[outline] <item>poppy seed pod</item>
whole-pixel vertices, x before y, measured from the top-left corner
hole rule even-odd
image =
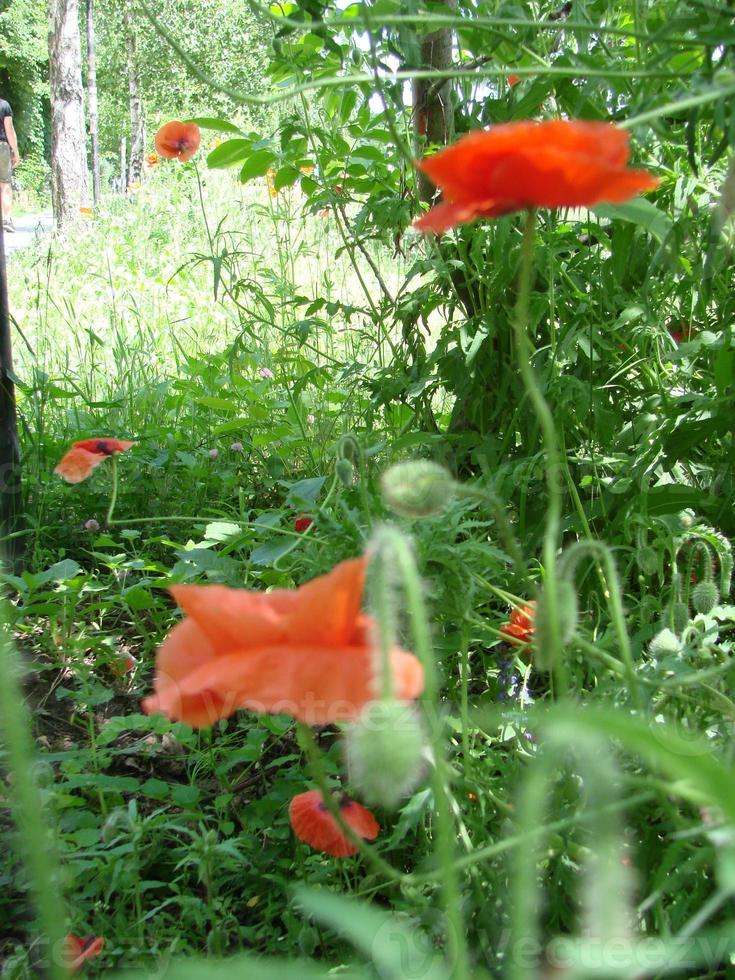
[[[424,748],[426,742],[424,730],[419,716],[412,706],[392,699],[385,699],[368,704],[354,724],[350,726],[345,741],[345,754],[351,781],[368,803],[392,809],[415,788],[422,776]]]
[[[658,633],[651,641],[649,645],[649,654],[654,657],[660,657],[672,654],[677,654],[681,652],[682,645],[675,633],[666,627]]]
[[[693,608],[699,613],[705,614],[710,612],[718,603],[720,598],[718,589],[714,582],[710,580],[706,580],[697,584],[692,591],[691,596]]]
[[[440,513],[451,499],[454,493],[455,483],[451,475],[444,467],[430,460],[415,460],[396,464],[388,469],[383,475],[381,481],[383,496],[388,506],[397,514],[408,517],[427,517]]]

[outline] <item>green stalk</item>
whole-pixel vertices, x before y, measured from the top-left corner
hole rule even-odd
[[[110,501],[105,521],[105,526],[109,527],[111,523],[117,499],[118,489],[118,481],[117,460],[114,454],[111,456],[112,476],[112,488]]]
[[[26,867],[37,911],[40,928],[47,942],[49,976],[54,980],[64,980],[68,973],[59,954],[64,947],[65,932],[62,896],[60,892],[49,835],[43,821],[43,801],[33,774],[34,759],[35,755],[29,714],[24,700],[20,677],[20,663],[16,650],[3,621],[0,639],[0,664],[3,680],[0,684],[0,728],[14,781],[12,789],[15,803],[15,817]]]
[[[452,980],[469,980],[470,974],[469,960],[461,902],[461,895],[454,851],[455,830],[452,815],[452,802],[449,790],[449,768],[446,759],[442,724],[436,722],[433,726],[432,743],[434,762],[432,773],[432,786],[436,816],[436,845],[438,862],[442,872],[442,901],[448,928],[448,950],[453,969]],[[424,701],[435,709],[435,717],[439,717],[438,679],[433,654],[422,586],[409,545],[400,532],[392,531],[390,535],[395,560],[400,572],[412,629],[414,651],[424,667],[425,680]]]
[[[559,623],[557,573],[557,552],[559,543],[562,506],[562,485],[563,463],[553,417],[539,385],[531,364],[532,347],[529,336],[529,313],[533,268],[535,229],[535,210],[530,208],[525,217],[517,301],[513,321],[518,366],[525,389],[534,408],[541,429],[546,455],[546,477],[549,497],[542,551],[544,571],[544,584],[547,609],[548,635],[545,639],[549,646],[544,652],[548,658],[556,685],[557,696],[565,695],[568,685],[566,667],[564,663]]]

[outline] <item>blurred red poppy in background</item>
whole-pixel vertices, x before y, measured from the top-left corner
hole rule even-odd
[[[98,955],[104,947],[104,937],[91,937],[83,939],[71,934],[66,936],[64,955],[65,965],[70,973],[76,973],[80,970],[84,963]]]
[[[54,472],[70,483],[78,483],[86,479],[99,464],[112,455],[123,452],[134,446],[135,442],[110,438],[97,438],[79,441],[72,444],[72,448],[62,457]]]
[[[533,637],[534,629],[534,619],[536,608],[535,601],[511,611],[509,622],[503,625],[500,630],[506,637],[509,642],[517,645],[530,643]]]
[[[512,88],[521,81],[521,77],[516,74],[511,74],[507,76],[507,80],[508,86]]]
[[[155,138],[155,148],[159,155],[167,159],[177,159],[183,162],[190,160],[199,148],[201,137],[199,127],[194,123],[185,123],[177,121],[171,121],[160,128],[157,132]]]
[[[313,523],[313,519],[311,517],[302,514],[297,516],[294,520],[294,527],[297,532],[301,533],[307,530]]]
[[[292,828],[297,838],[317,850],[335,857],[347,857],[358,853],[359,847],[349,840],[327,808],[322,795],[317,789],[296,795],[291,801],[289,808],[289,815]],[[375,839],[380,831],[380,827],[371,812],[346,796],[342,796],[338,804],[342,817],[351,829],[360,837],[370,840]]]
[[[589,206],[602,202],[620,203],[657,186],[658,180],[646,171],[628,169],[629,149],[627,132],[605,122],[553,120],[542,122],[525,121],[497,125],[488,130],[471,132],[446,149],[415,164],[441,189],[444,200],[414,223],[419,231],[440,233],[458,224],[484,217],[496,217],[523,209]]]

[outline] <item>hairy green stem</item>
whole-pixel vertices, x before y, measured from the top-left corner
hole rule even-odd
[[[114,454],[111,456],[112,476],[112,487],[109,506],[107,512],[105,522],[106,527],[110,526],[116,504],[118,492],[118,473],[116,456]]]
[[[562,507],[562,492],[561,487],[563,463],[554,421],[531,364],[532,347],[529,335],[529,316],[533,267],[536,212],[531,208],[525,216],[517,301],[513,321],[518,366],[525,389],[534,408],[541,429],[546,455],[546,477],[549,495],[542,552],[548,632],[546,639],[550,648],[544,652],[549,661],[556,686],[557,697],[565,694],[568,686],[566,667],[563,660],[558,604],[557,561]]]

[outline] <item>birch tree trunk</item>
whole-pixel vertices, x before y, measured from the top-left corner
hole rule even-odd
[[[452,80],[432,79],[417,79],[413,85],[413,114],[417,143],[446,145],[453,135],[454,125],[453,105],[451,99]],[[447,70],[452,66],[453,32],[451,28],[443,28],[428,34],[421,39],[421,67],[425,69]],[[426,176],[418,173],[419,198],[423,201],[429,201],[434,197],[435,187]],[[456,0],[442,0],[452,13],[456,7]]]
[[[79,207],[87,203],[88,185],[86,142],[81,64],[81,42],[79,28],[77,0],[49,0],[49,50],[52,141],[51,181],[53,210],[57,225],[61,227],[78,214]]]
[[[94,205],[98,204],[101,196],[100,175],[98,114],[94,18],[93,0],[86,0],[87,71],[87,100],[91,146],[91,156]]]
[[[137,48],[134,22],[130,3],[126,2],[123,12],[127,60],[127,68],[131,133],[130,157],[128,175],[128,183],[140,181],[143,167],[143,161],[145,145],[145,135],[141,96],[141,87],[137,56]]]

